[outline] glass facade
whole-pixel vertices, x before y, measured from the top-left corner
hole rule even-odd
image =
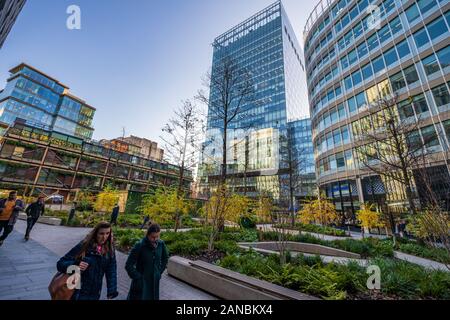
[[[232,121],[227,131],[228,152],[227,174],[231,175],[228,183],[237,191],[244,189],[251,195],[256,195],[262,191],[272,193],[276,199],[280,192],[278,176],[282,167],[280,160],[280,139],[287,134],[288,122],[296,119],[309,117],[305,69],[302,50],[280,1],[272,5],[215,39],[214,46],[212,76],[225,59],[232,59],[240,70],[245,70],[250,76],[253,89],[252,96],[242,107],[243,112]],[[207,126],[207,137],[203,150],[199,173],[202,187],[208,188],[208,180],[211,185],[211,177],[218,176],[221,170],[223,125],[221,119],[217,119],[211,106],[216,105],[220,95],[216,87],[212,85]]]
[[[0,94],[0,121],[11,126],[17,118],[19,118],[29,123],[36,124],[49,129],[81,138],[91,139],[93,133],[92,122],[95,110],[78,99],[68,94],[68,88],[31,67],[22,64],[10,70],[11,76],[9,79],[6,87]]]
[[[27,0],[0,0],[0,49],[1,49],[11,29],[14,24],[16,19],[21,11]]]
[[[319,185],[335,203],[339,210],[346,212],[358,209],[360,201],[370,201],[371,197],[390,193],[392,183],[375,177],[366,177],[356,156],[355,146],[361,133],[370,127],[379,126],[368,115],[368,110],[374,106],[379,98],[398,95],[397,108],[399,116],[404,121],[423,120],[425,124],[416,134],[418,139],[428,140],[427,146],[437,153],[449,150],[449,141],[444,132],[449,110],[449,84],[450,34],[449,30],[450,5],[448,0],[419,0],[415,1],[397,0],[372,1],[364,0],[341,0],[337,1],[323,1],[320,14],[315,11],[308,20],[305,30],[305,57],[312,126],[316,170]],[[367,9],[369,2],[380,9],[380,24],[375,27],[370,23],[372,19]]]

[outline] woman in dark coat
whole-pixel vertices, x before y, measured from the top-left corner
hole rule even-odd
[[[106,275],[107,289],[107,295],[108,299],[113,299],[118,296],[117,287],[117,268],[115,252],[112,237],[111,224],[104,222],[97,225],[87,236],[86,238],[72,249],[63,257],[57,263],[57,268],[59,272],[66,273],[68,267],[75,265],[79,265],[81,272],[81,289],[75,290],[71,300],[99,300],[101,295],[103,278]]]
[[[134,246],[127,260],[125,268],[132,281],[127,300],[159,300],[159,284],[162,275],[167,266],[169,255],[166,245],[160,238],[160,227],[156,224],[152,224],[147,231],[147,236]]]

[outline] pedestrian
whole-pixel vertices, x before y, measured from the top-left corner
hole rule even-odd
[[[3,234],[0,238],[0,247],[4,241],[13,230],[15,224],[19,215],[19,212],[24,210],[24,205],[23,201],[17,198],[17,191],[10,191],[8,198],[0,199],[0,235],[3,230]]]
[[[144,215],[144,219],[143,224],[142,224],[140,229],[143,229],[146,224],[149,223],[151,224],[150,217],[146,215],[145,217]]]
[[[110,220],[111,225],[116,225],[117,223],[117,219],[119,214],[119,210],[120,208],[117,202],[116,205],[113,207]]]
[[[45,206],[44,201],[45,197],[41,195],[42,196],[39,196],[36,202],[34,202],[27,207],[25,211],[27,215],[27,227],[25,235],[25,241],[29,240],[30,233],[35,224],[38,220],[40,216],[44,215],[45,210]]]
[[[159,224],[151,224],[148,229],[146,237],[136,244],[130,253],[126,263],[125,269],[132,280],[130,289],[127,300],[159,300],[159,286],[161,277],[167,266],[169,255],[166,245],[160,238],[160,234],[161,230]]]
[[[79,266],[81,273],[81,289],[75,289],[71,300],[99,300],[101,295],[103,279],[106,275],[107,293],[107,299],[113,299],[118,296],[117,287],[117,265],[111,225],[106,222],[101,222],[86,236],[87,237],[68,252],[68,253],[57,262],[57,270],[62,273],[66,273],[69,267],[75,265]]]
[[[77,204],[77,202],[73,202],[72,207],[70,210],[68,218],[68,223],[70,223],[74,217],[75,215]]]

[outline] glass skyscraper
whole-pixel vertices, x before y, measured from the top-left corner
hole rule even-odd
[[[26,0],[0,0],[0,49],[1,49],[8,35],[18,16],[26,2]]]
[[[384,0],[380,1],[354,0],[325,1],[320,2],[312,13],[305,27],[305,56],[312,122],[316,169],[319,186],[334,203],[339,211],[353,213],[360,207],[361,202],[388,202],[402,206],[405,204],[404,192],[398,189],[398,185],[377,175],[367,173],[356,152],[359,139],[367,128],[375,128],[376,124],[371,116],[379,98],[397,96],[396,110],[401,121],[414,122],[421,120],[421,129],[414,133],[416,138],[427,142],[426,147],[434,156],[429,162],[431,172],[439,172],[440,179],[448,175],[447,153],[449,149],[450,127],[450,99],[449,92],[450,70],[450,5],[448,0]],[[367,10],[370,4],[378,7],[379,20]],[[440,180],[432,178],[434,189],[439,190]],[[415,185],[415,193],[420,198],[420,186]]]
[[[227,182],[235,192],[244,192],[248,195],[255,196],[262,192],[269,192],[276,198],[280,198],[280,176],[286,168],[282,160],[280,139],[288,134],[288,122],[309,117],[305,70],[302,51],[282,4],[278,1],[215,39],[214,44],[212,74],[224,59],[232,59],[240,70],[246,70],[250,76],[253,88],[252,98],[244,104],[244,113],[231,122],[227,135],[228,146],[227,155]],[[207,138],[203,148],[201,163],[199,169],[200,187],[204,192],[212,185],[211,180],[221,174],[222,149],[221,144],[223,132],[221,121],[214,118],[210,104],[207,125]],[[218,95],[216,87],[211,86],[211,98]]]
[[[16,119],[20,119],[31,124],[40,126],[46,130],[59,132],[80,138],[87,139],[92,138],[93,132],[92,122],[95,111],[95,109],[82,100],[74,96],[69,93],[69,88],[53,78],[30,66],[22,63],[18,66],[10,70],[11,75],[4,90],[0,91],[0,122],[4,123],[8,125],[13,125]]]

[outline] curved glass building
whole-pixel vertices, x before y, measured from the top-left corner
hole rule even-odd
[[[396,184],[363,170],[354,150],[362,129],[368,125],[370,109],[380,97],[398,95],[396,107],[401,121],[412,121],[423,120],[416,138],[431,141],[426,145],[434,154],[428,172],[440,178],[432,179],[434,188],[439,189],[442,179],[450,178],[447,160],[450,138],[450,99],[449,95],[450,73],[450,0],[334,0],[322,0],[310,15],[304,30],[305,48],[305,59],[312,124],[316,171],[319,186],[334,202],[339,212],[354,213],[362,202],[381,201],[402,206],[405,202],[403,194]],[[420,187],[416,183],[413,190],[420,198]],[[448,198],[448,193],[443,192],[441,197]]]

